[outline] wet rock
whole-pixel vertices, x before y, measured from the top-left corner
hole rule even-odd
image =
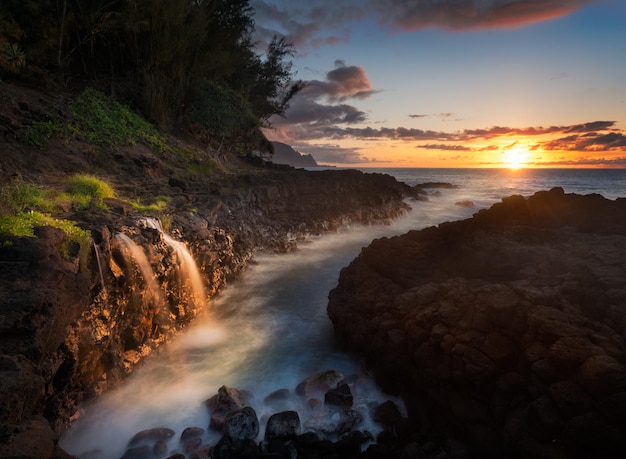
[[[265,440],[293,438],[301,434],[301,422],[298,413],[294,411],[285,411],[271,415],[267,422],[265,433]]]
[[[249,392],[236,389],[225,386],[221,386],[216,394],[204,402],[210,411],[211,418],[209,427],[214,430],[221,431],[226,417],[232,411],[241,409],[249,405],[248,401],[251,396]]]
[[[180,437],[181,441],[185,441],[193,438],[198,437],[203,435],[205,431],[203,428],[197,427],[187,427],[182,432]]]
[[[351,390],[348,384],[343,383],[339,385],[335,388],[327,391],[324,397],[324,404],[330,406],[345,408],[350,408],[353,404],[353,398]]]
[[[310,376],[297,385],[296,392],[299,395],[304,395],[308,398],[325,394],[328,390],[336,388],[339,382],[343,381],[344,377],[341,373],[334,370],[325,370]]]
[[[231,411],[225,417],[222,429],[224,435],[234,440],[250,440],[256,438],[259,432],[259,422],[255,410],[249,406],[237,410]]]
[[[145,441],[151,441],[168,440],[173,437],[175,433],[172,429],[166,428],[153,428],[151,429],[143,430],[134,435],[129,442],[129,446],[133,446]]]

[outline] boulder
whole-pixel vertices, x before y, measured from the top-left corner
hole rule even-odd
[[[225,417],[222,429],[223,434],[233,440],[252,440],[256,438],[259,432],[259,422],[255,410],[249,406],[237,410],[231,411]]]
[[[209,427],[214,430],[221,431],[224,423],[225,417],[232,411],[241,409],[249,405],[249,400],[251,396],[250,392],[236,389],[225,386],[221,386],[217,391],[219,392],[204,402],[209,410],[211,418]]]
[[[278,439],[284,439],[293,438],[299,435],[301,431],[301,425],[300,418],[297,412],[293,411],[286,411],[274,414],[268,419],[265,432],[265,440]]]

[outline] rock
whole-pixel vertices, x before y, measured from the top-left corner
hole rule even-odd
[[[343,381],[344,377],[341,373],[334,370],[326,370],[317,373],[307,378],[297,385],[296,392],[299,395],[304,395],[308,398],[312,398],[316,396],[325,394],[328,390],[336,388],[339,382]]]
[[[211,418],[209,427],[214,430],[221,431],[226,417],[230,412],[241,409],[248,406],[248,401],[251,396],[249,392],[227,387],[222,385],[218,390],[217,394],[205,401],[205,403],[210,412]]]
[[[166,428],[154,428],[141,431],[134,435],[129,442],[129,446],[133,446],[145,441],[151,441],[168,440],[173,437],[175,433],[172,429]]]
[[[327,391],[324,397],[324,404],[328,406],[332,406],[344,408],[348,408],[352,407],[353,403],[353,397],[350,388],[348,384],[343,383],[339,385],[335,388]]]
[[[234,440],[252,440],[256,438],[259,432],[259,422],[255,410],[249,406],[237,410],[231,411],[225,417],[222,429],[224,435]]]
[[[383,403],[376,405],[373,411],[372,416],[372,420],[382,425],[391,425],[402,417],[399,409],[395,402],[388,400]]]
[[[32,125],[34,112],[45,121],[52,114],[69,114],[70,94],[53,94],[22,88],[5,81],[0,88],[0,116],[14,133],[4,137],[1,171],[3,185],[21,176],[28,182],[47,189],[57,189],[68,173],[88,171],[98,176],[114,178],[120,198],[105,199],[106,208],[77,209],[70,203],[64,204],[58,217],[66,218],[92,233],[93,240],[77,254],[78,246],[67,239],[62,230],[50,227],[35,228],[35,237],[0,237],[0,302],[2,309],[0,353],[20,368],[0,371],[0,421],[16,426],[45,413],[55,431],[62,431],[82,403],[87,403],[118,384],[133,371],[135,366],[194,319],[200,310],[183,290],[173,288],[178,262],[157,232],[139,228],[137,221],[146,216],[129,202],[145,204],[144,196],[167,197],[167,210],[155,212],[170,218],[162,222],[170,234],[189,248],[205,281],[208,296],[213,297],[229,281],[245,268],[257,250],[281,251],[292,250],[300,239],[355,223],[385,222],[406,212],[410,208],[403,200],[420,194],[389,175],[364,173],[354,170],[305,171],[264,164],[257,166],[238,156],[221,155],[219,166],[209,175],[183,172],[179,155],[156,155],[144,144],[98,150],[97,159],[91,154],[93,146],[75,138],[69,149],[55,141],[43,150],[26,146],[13,134]],[[157,277],[167,288],[167,307],[157,307],[160,302],[156,295],[143,302],[133,280],[133,270],[120,261],[116,240],[117,233],[128,233],[147,255]],[[202,160],[184,159],[187,166],[201,168],[213,164],[212,151],[188,151],[192,158],[198,154]],[[21,111],[22,96],[37,110]]]
[[[374,241],[341,273],[338,285],[329,295],[328,312],[340,340],[369,363],[382,389],[403,395],[409,413],[408,423],[444,426],[459,433],[459,440],[476,456],[508,457],[512,454],[546,459],[593,456],[591,444],[601,444],[605,457],[626,457],[626,446],[613,434],[624,427],[626,406],[620,402],[610,407],[607,400],[620,400],[620,394],[626,393],[626,348],[623,336],[626,299],[626,200],[609,201],[597,195],[570,195],[557,188],[528,197],[512,196],[469,219],[411,232],[399,237]],[[590,432],[585,442],[583,431]]]
[[[274,414],[268,419],[265,432],[265,440],[293,438],[300,435],[301,429],[300,417],[296,411],[285,411]]]
[[[183,431],[180,438],[182,442],[183,441],[189,440],[193,438],[198,437],[203,435],[205,431],[203,428],[197,427],[188,427],[183,430]]]
[[[48,421],[39,415],[25,421],[18,425],[12,426],[4,434],[0,436],[0,458],[6,459],[11,458],[36,459],[52,457],[55,448],[55,444],[57,437],[52,430]]]

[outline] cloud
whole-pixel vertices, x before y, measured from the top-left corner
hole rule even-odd
[[[608,132],[610,133],[598,134],[573,135],[546,142],[541,144],[540,147],[545,150],[571,151],[584,152],[626,151],[626,135],[620,132]]]
[[[591,166],[596,167],[600,166],[607,167],[619,167],[621,168],[626,167],[626,157],[609,158],[582,158],[574,160],[568,160],[564,159],[553,161],[538,161],[532,164],[538,166],[550,167],[569,166],[575,166],[579,167],[584,166]]]
[[[518,28],[531,24],[564,16],[596,0],[396,0],[313,0],[306,2],[295,2],[291,0],[250,0],[250,5],[255,11],[255,41],[265,44],[275,35],[284,36],[301,52],[306,53],[319,47],[351,42],[351,28],[355,23],[373,18],[380,26],[403,32],[410,32],[426,28],[437,27],[455,31],[500,28]]]
[[[441,144],[423,144],[416,147],[422,149],[434,150],[457,151],[474,151],[474,149],[470,147],[462,145],[455,144],[451,145]]]
[[[315,99],[324,97],[331,101],[344,101],[348,99],[365,99],[380,91],[373,89],[371,84],[367,77],[363,68],[358,66],[347,66],[343,60],[335,60],[335,68],[327,73],[325,81],[313,80],[307,82],[307,86],[302,92],[301,96]]]
[[[345,25],[362,18],[365,12],[358,0],[341,0],[343,1],[318,0],[307,2],[295,2],[288,0],[250,0],[249,4],[255,10],[255,41],[265,44],[269,42],[274,35],[286,37],[299,51],[305,53],[322,46],[349,42],[351,37],[351,30]]]
[[[409,114],[408,116],[411,118],[425,118],[429,116],[430,115],[422,114]]]
[[[465,30],[495,28],[516,28],[566,15],[595,0],[442,0],[416,1],[376,0],[371,2],[377,13],[379,22],[394,29],[408,32],[431,27],[440,27],[452,30]]]

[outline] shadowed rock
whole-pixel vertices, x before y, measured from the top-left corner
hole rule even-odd
[[[528,197],[512,196],[469,219],[373,242],[341,274],[339,283],[329,296],[328,311],[338,336],[352,349],[364,356],[384,389],[402,394],[415,424],[425,420],[427,429],[457,436],[470,443],[476,456],[508,457],[579,458],[598,456],[615,458],[626,456],[626,439],[618,433],[626,428],[626,405],[622,401],[626,392],[626,283],[626,199],[610,201],[598,195],[574,196],[558,188]]]

